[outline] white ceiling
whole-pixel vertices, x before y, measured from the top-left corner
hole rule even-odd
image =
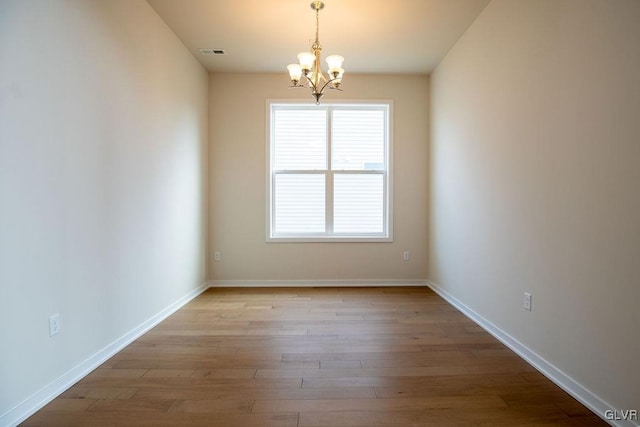
[[[339,54],[345,57],[344,67],[347,73],[430,73],[490,0],[324,0],[325,8],[320,11],[320,41],[323,47],[323,58],[330,54]],[[308,49],[315,36],[315,13],[310,6],[311,0],[146,0],[202,64],[211,72],[286,72],[286,65],[297,61],[297,53]],[[198,48],[224,48],[227,54],[223,56],[203,56],[198,52]]]

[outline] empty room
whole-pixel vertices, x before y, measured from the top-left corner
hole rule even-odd
[[[640,426],[640,121],[640,0],[625,0],[0,0],[0,426],[198,425],[233,426]]]

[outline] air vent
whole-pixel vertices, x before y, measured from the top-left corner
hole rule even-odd
[[[213,55],[226,55],[226,53],[224,49],[200,48],[199,51],[202,55],[210,56]]]

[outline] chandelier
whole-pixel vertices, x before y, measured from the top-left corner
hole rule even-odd
[[[325,77],[321,69],[321,55],[322,47],[319,41],[319,11],[324,8],[324,3],[320,1],[313,1],[310,5],[316,14],[316,30],[315,41],[311,47],[312,52],[303,52],[298,54],[299,64],[289,64],[288,68],[293,87],[305,87],[305,82],[311,91],[316,100],[316,103],[319,104],[325,88],[340,90],[340,86],[344,70],[342,67],[343,57],[339,55],[331,55],[326,58],[328,66],[328,77]]]

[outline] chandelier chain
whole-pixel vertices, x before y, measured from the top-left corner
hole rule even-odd
[[[319,44],[319,8],[316,8],[316,34],[315,43],[318,44]]]

